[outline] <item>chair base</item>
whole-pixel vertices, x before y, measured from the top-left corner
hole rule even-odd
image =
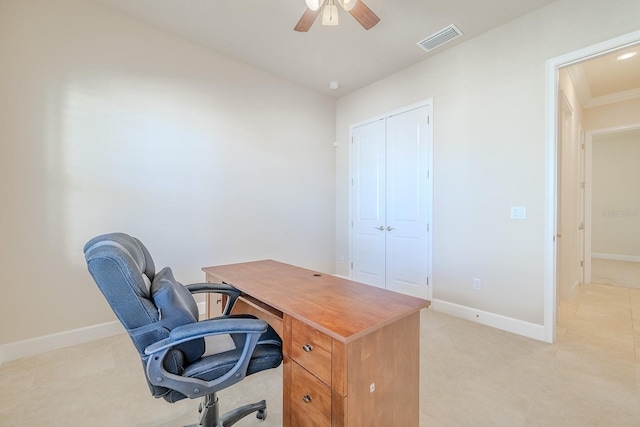
[[[248,415],[255,412],[258,419],[265,420],[267,415],[266,406],[266,401],[264,400],[254,403],[245,405],[234,409],[220,416],[219,411],[218,399],[215,392],[204,398],[200,406],[200,410],[202,416],[199,424],[188,425],[184,427],[229,427]]]

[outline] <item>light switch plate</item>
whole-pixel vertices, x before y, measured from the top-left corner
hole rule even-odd
[[[512,206],[511,209],[511,219],[526,219],[526,207],[522,206]]]

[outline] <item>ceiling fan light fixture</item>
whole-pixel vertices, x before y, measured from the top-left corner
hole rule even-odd
[[[348,11],[352,10],[355,6],[358,0],[339,0],[340,3],[343,8],[347,11]]]
[[[305,2],[308,8],[314,11],[318,10],[320,7],[320,0],[305,0]]]
[[[355,19],[365,30],[369,30],[380,22],[380,18],[361,0],[305,0],[307,7],[302,16],[294,27],[294,31],[301,32],[308,32],[310,28],[317,19],[318,15],[322,14],[322,25],[335,26],[339,24],[339,19],[337,3]]]
[[[329,26],[333,26],[338,25],[338,10],[333,0],[329,0],[327,4],[324,7],[322,17],[322,25]]]

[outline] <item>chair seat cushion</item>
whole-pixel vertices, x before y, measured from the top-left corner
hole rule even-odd
[[[228,372],[236,363],[243,349],[245,337],[245,334],[229,334],[235,343],[235,348],[221,353],[204,356],[199,360],[186,367],[183,376],[191,377],[209,381],[220,377]],[[247,376],[266,369],[271,369],[279,366],[282,361],[282,340],[274,329],[268,325],[267,329],[259,338],[256,346],[249,363],[247,371]],[[224,317],[229,318],[240,318],[255,319],[255,316],[246,314],[237,314]]]
[[[200,379],[206,381],[215,380],[230,371],[236,364],[242,352],[242,345],[238,345],[237,348],[212,355],[206,355],[186,367],[181,376]],[[261,371],[278,367],[282,362],[282,342],[276,331],[269,325],[267,331],[261,335],[253,353],[248,366],[246,375],[250,375]],[[187,398],[182,394],[172,390],[167,395],[163,396],[166,401],[175,402]],[[240,343],[239,335],[244,338],[244,334],[234,334],[234,341]],[[254,318],[254,316],[246,315],[233,316],[233,317]]]
[[[184,371],[183,376],[201,379],[207,381],[213,380],[220,377],[228,372],[236,365],[242,351],[241,349],[235,349],[218,355],[206,356],[188,366]],[[282,353],[280,347],[271,344],[257,345],[251,359],[247,371],[247,376],[260,371],[277,367],[282,361]]]

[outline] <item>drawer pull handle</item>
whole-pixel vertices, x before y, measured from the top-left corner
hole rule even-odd
[[[313,350],[313,346],[309,344],[306,344],[302,346],[302,348],[305,352],[309,352]]]
[[[311,396],[307,394],[302,397],[302,400],[306,403],[310,403],[312,401],[312,397]]]

